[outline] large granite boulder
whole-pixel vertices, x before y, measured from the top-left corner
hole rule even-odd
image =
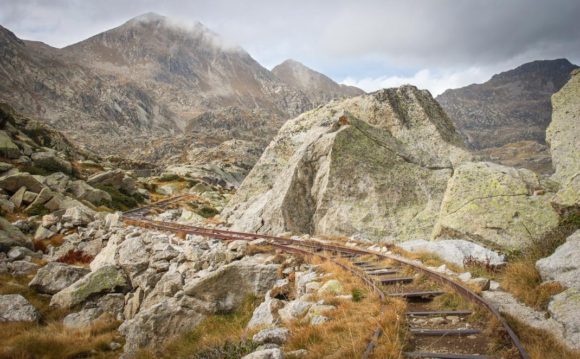
[[[29,286],[38,292],[48,294],[54,294],[66,288],[90,272],[88,269],[57,262],[52,262],[39,269],[35,276],[29,284]]]
[[[546,139],[549,144],[555,171],[553,179],[560,182],[561,188],[551,201],[557,209],[564,212],[572,210],[580,211],[580,97],[580,70],[574,70],[568,83],[552,96],[552,120],[546,132]]]
[[[33,306],[22,296],[18,294],[10,294],[6,295],[0,295],[0,322],[37,322],[40,320],[41,316],[37,309]]]
[[[494,266],[505,264],[505,256],[484,247],[478,244],[464,240],[439,240],[435,241],[419,240],[413,240],[398,244],[400,247],[410,252],[429,252],[435,254],[445,261],[455,264],[463,268],[466,260],[475,260],[482,263],[488,263]]]
[[[261,264],[248,260],[240,260],[221,267],[217,270],[202,277],[191,280],[184,288],[184,292],[188,295],[202,300],[212,304],[217,311],[230,311],[235,309],[241,305],[244,299],[250,294],[262,296],[274,285],[277,279],[277,271],[279,266],[275,264]]]
[[[567,287],[572,287],[580,289],[580,229],[567,238],[566,242],[557,248],[553,254],[536,262],[536,267],[544,281],[555,280]]]
[[[427,91],[421,91],[412,86],[379,91],[373,94],[332,103],[301,115],[285,124],[242,184],[239,190],[222,212],[222,216],[237,229],[254,232],[277,233],[291,231],[297,233],[355,235],[376,240],[392,237],[401,240],[428,236],[437,218],[443,194],[455,164],[468,157],[461,140],[448,118]]]
[[[95,271],[90,273],[54,295],[51,300],[50,305],[54,307],[69,308],[81,303],[95,295],[113,292],[122,292],[129,288],[129,283],[124,273],[120,270],[113,266],[104,266]]]
[[[161,348],[168,338],[184,333],[191,330],[197,326],[209,313],[204,302],[185,296],[179,299],[173,298],[167,299],[145,310],[140,311],[134,318],[127,320],[119,327],[119,331],[125,336],[126,342],[124,348],[126,354],[130,357],[134,356],[139,349],[146,347],[154,349]]]
[[[559,217],[548,202],[551,196],[549,186],[545,186],[533,172],[525,169],[517,169],[487,162],[474,163],[466,162],[456,168],[453,176],[450,180],[442,203],[440,216],[433,233],[434,239],[464,239],[502,249],[517,250],[524,248],[534,240],[540,238],[558,225]]]

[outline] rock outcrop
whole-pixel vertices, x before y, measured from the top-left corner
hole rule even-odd
[[[445,114],[427,91],[421,91],[412,86],[404,86],[397,89],[389,89],[327,105],[304,114],[286,123],[252,170],[223,212],[223,216],[235,229],[272,233],[287,232],[356,235],[377,240],[391,237],[401,240],[419,237],[428,237],[436,220],[444,190],[456,164],[468,157],[459,136]]]
[[[580,100],[580,70],[575,70],[569,82],[558,92],[552,96],[553,116],[546,133],[546,138],[552,154],[552,160],[555,171],[553,179],[559,182],[561,187],[552,201],[555,207],[563,212],[580,211]]]
[[[567,287],[572,287],[580,289],[580,230],[578,230],[567,238],[565,243],[558,247],[553,254],[536,262],[536,266],[544,281],[555,280]]]
[[[538,240],[546,233],[557,226],[559,219],[558,215],[549,204],[551,185],[541,182],[537,175],[527,169],[517,169],[486,162],[477,163],[466,162],[456,168],[453,176],[450,180],[443,199],[440,216],[433,233],[433,238],[438,239],[454,238],[466,239],[486,245],[507,250],[521,249],[534,240]]]

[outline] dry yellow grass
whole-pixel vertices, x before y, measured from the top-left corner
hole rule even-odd
[[[503,288],[511,293],[517,298],[529,306],[538,309],[545,309],[549,301],[551,296],[555,295],[563,291],[564,287],[557,282],[551,282],[543,283],[540,275],[537,270],[533,261],[529,260],[520,260],[520,261],[509,263],[501,275],[501,284]]]
[[[121,343],[122,339],[116,331],[119,323],[113,320],[104,320],[96,322],[92,327],[83,329],[68,329],[62,326],[61,322],[63,317],[68,313],[63,310],[54,310],[49,307],[50,297],[38,294],[27,286],[31,277],[13,277],[9,275],[1,275],[0,280],[0,294],[19,294],[23,296],[34,306],[39,310],[42,316],[41,324],[29,323],[0,323],[0,358],[20,358],[24,359],[33,358],[73,358],[86,357],[90,352],[93,357],[102,358],[111,358],[118,357],[119,353],[110,351],[109,344],[114,340]]]
[[[286,351],[301,349],[308,350],[308,358],[359,358],[370,341],[376,328],[380,326],[385,334],[380,337],[373,357],[380,358],[398,358],[402,356],[405,339],[405,302],[397,300],[389,300],[386,304],[381,303],[377,295],[358,278],[334,263],[321,261],[313,257],[312,262],[319,265],[320,271],[333,274],[326,279],[336,278],[342,283],[343,291],[347,293],[363,292],[358,301],[338,299],[331,295],[325,295],[318,299],[324,299],[326,303],[337,306],[334,311],[324,314],[332,320],[317,326],[312,326],[303,321],[295,321],[288,324],[292,334],[288,343],[284,346]]]
[[[526,325],[514,318],[506,315],[506,318],[511,326],[518,335],[525,348],[532,359],[575,359],[580,358],[580,351],[572,351],[568,349],[556,338],[544,331],[532,328]]]

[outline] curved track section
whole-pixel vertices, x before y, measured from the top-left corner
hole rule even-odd
[[[410,309],[407,314],[408,321],[412,323],[432,323],[424,318],[436,317],[441,325],[411,326],[409,330],[412,335],[413,351],[405,353],[408,358],[475,359],[494,358],[481,353],[488,344],[489,338],[482,330],[465,320],[461,329],[449,326],[445,318],[453,318],[453,322],[461,322],[463,317],[473,314],[471,311],[463,310],[438,311],[432,310],[428,303],[438,296],[455,293],[486,312],[498,322],[501,329],[508,335],[515,352],[515,356],[524,359],[530,359],[518,337],[505,320],[495,308],[469,288],[446,276],[407,259],[399,257],[358,248],[347,247],[310,240],[306,241],[272,236],[185,225],[172,222],[157,221],[146,218],[147,214],[155,208],[160,209],[187,199],[188,195],[171,198],[148,206],[125,212],[122,218],[126,224],[151,229],[171,232],[184,236],[189,234],[229,241],[238,240],[250,241],[261,239],[270,246],[289,253],[314,256],[332,261],[357,276],[378,294],[383,301],[388,297],[396,297],[406,299]],[[378,327],[362,358],[367,358],[372,352],[382,332]],[[415,279],[420,276],[429,280],[419,285]],[[344,264],[344,259],[348,260],[349,265]],[[396,265],[385,265],[392,262]]]

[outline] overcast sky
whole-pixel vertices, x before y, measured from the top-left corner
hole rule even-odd
[[[21,38],[42,41],[56,47],[66,46],[118,25],[133,17],[148,12],[154,12],[185,22],[200,21],[229,41],[239,44],[263,65],[270,68],[288,58],[293,58],[343,83],[351,84],[369,90],[409,83],[428,89],[436,95],[447,89],[487,80],[492,74],[509,69],[528,61],[539,59],[567,58],[576,64],[580,63],[580,0],[350,0],[288,1],[265,0],[188,0],[101,0],[97,1],[75,0],[0,0],[0,24],[15,32]]]

